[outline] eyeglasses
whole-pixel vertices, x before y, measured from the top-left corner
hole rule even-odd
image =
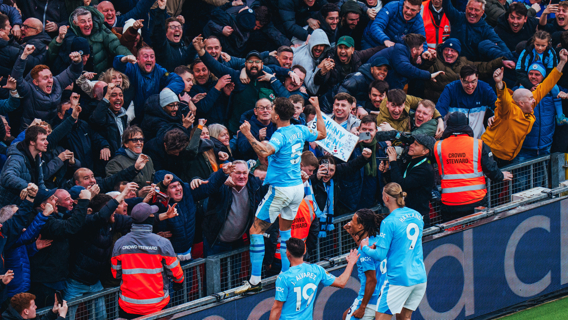
[[[134,138],[130,139],[125,140],[128,142],[141,143],[145,142],[145,139],[143,138]]]
[[[259,64],[263,62],[260,60],[248,60],[247,63],[252,64]]]
[[[182,30],[182,26],[172,25],[168,27],[170,28],[168,29],[177,30]]]
[[[29,29],[38,30],[40,29],[31,26],[22,24],[21,27],[23,29]]]
[[[268,111],[272,110],[272,106],[267,106],[269,107],[257,107],[256,109],[260,111]]]

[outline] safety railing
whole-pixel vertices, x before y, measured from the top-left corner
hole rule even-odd
[[[567,166],[564,159],[564,154],[554,154],[503,168],[502,171],[511,171],[515,177],[512,181],[498,182],[487,181],[488,199],[488,206],[485,210],[463,218],[443,223],[440,211],[440,198],[439,193],[434,192],[430,204],[430,218],[432,227],[424,230],[424,236],[430,235],[448,230],[458,230],[489,216],[524,205],[557,197],[561,194],[568,191],[568,187],[558,187],[558,183],[565,180],[564,171]],[[248,246],[240,249],[202,259],[197,259],[186,265],[182,266],[186,280],[181,291],[171,293],[171,300],[167,307],[173,310],[183,310],[205,305],[231,291],[250,276],[250,263]],[[311,251],[309,261],[327,266],[333,266],[344,259],[344,255],[356,246],[350,235],[342,227],[352,219],[353,214],[348,214],[334,219],[334,229],[328,232],[326,238],[319,238],[315,249]],[[113,319],[118,317],[118,288],[110,288],[98,293],[87,295],[81,298],[68,302],[70,309],[74,309],[75,319]],[[521,201],[512,202],[511,195],[523,191],[536,187],[550,187],[554,187],[551,191],[535,197]],[[45,308],[37,313],[40,315],[46,314],[50,308]],[[262,277],[266,278],[272,275],[263,269]],[[373,209],[378,212],[378,207]],[[186,305],[189,301],[190,307]]]
[[[94,319],[99,320],[114,319],[119,318],[119,309],[118,305],[119,287],[105,289],[99,293],[85,295],[84,297],[68,302],[69,312],[67,319],[90,320]],[[171,295],[169,303],[166,308],[177,306],[203,297],[207,295],[205,284],[206,272],[205,259],[197,259],[183,266],[182,267],[185,279],[183,289],[175,292],[170,290]],[[38,311],[38,315],[43,315],[48,313],[51,307]]]

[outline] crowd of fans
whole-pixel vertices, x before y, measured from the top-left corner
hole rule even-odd
[[[498,168],[553,152],[567,152],[568,77],[562,74],[568,47],[568,2],[489,0],[227,0],[4,0],[0,7],[0,170],[0,246],[4,272],[1,310],[27,319],[31,303],[39,308],[53,305],[53,313],[67,314],[67,306],[56,302],[56,292],[66,300],[120,285],[117,260],[127,249],[118,250],[113,243],[133,230],[131,237],[172,245],[160,253],[167,265],[216,254],[246,246],[255,212],[268,189],[263,183],[269,160],[257,155],[239,126],[248,121],[252,137],[267,142],[278,128],[272,121],[275,105],[294,108],[293,125],[309,125],[319,109],[348,132],[361,136],[348,161],[342,161],[312,142],[297,150],[305,177],[306,200],[294,225],[303,232],[309,253],[318,238],[327,239],[336,216],[382,204],[381,190],[386,182],[398,182],[408,195],[407,206],[421,212],[428,227],[437,166],[442,178],[442,190],[451,183],[440,148],[460,153],[463,141],[448,143],[464,134],[474,139],[474,174],[482,171],[493,180],[513,179]],[[448,194],[442,212],[446,220],[465,215],[486,200],[483,192],[455,211]],[[266,234],[268,271],[278,272],[277,223]],[[106,317],[102,298],[95,306],[101,318]],[[151,299],[166,299],[169,286],[164,283],[163,294]],[[175,282],[180,282],[179,270],[172,268]],[[69,308],[69,317],[75,318],[76,307]],[[518,177],[519,184],[533,177]],[[144,234],[150,229],[158,238]]]

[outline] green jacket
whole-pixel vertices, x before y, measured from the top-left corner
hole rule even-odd
[[[92,13],[93,29],[88,37],[83,36],[78,26],[75,25],[71,16],[69,18],[69,22],[70,28],[76,36],[82,37],[87,39],[91,48],[91,56],[93,60],[94,72],[99,74],[111,67],[114,56],[119,55],[131,55],[132,53],[125,47],[121,45],[119,39],[104,25],[104,16],[95,7],[82,7]]]
[[[421,134],[430,136],[434,137],[436,133],[437,129],[438,122],[435,118],[423,124],[419,127],[414,126],[415,120],[415,112],[411,111],[410,115],[410,119],[412,127],[411,133],[412,135]]]

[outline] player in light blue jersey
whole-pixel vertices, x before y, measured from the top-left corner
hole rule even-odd
[[[364,252],[374,259],[380,261],[387,258],[387,277],[381,288],[381,295],[378,301],[376,319],[381,320],[391,319],[394,314],[400,314],[401,319],[411,319],[412,312],[416,310],[422,299],[426,290],[427,277],[423,260],[422,235],[424,224],[422,214],[412,209],[404,207],[404,198],[406,194],[398,183],[388,183],[383,190],[383,200],[390,213],[381,223],[379,239],[375,249],[370,248],[368,239],[364,239],[361,244]]]
[[[305,251],[305,245],[302,239],[290,238],[287,242],[287,249],[286,254],[290,262],[290,268],[278,276],[276,283],[276,290],[275,301],[272,307],[269,320],[298,320],[313,319],[313,311],[318,285],[321,281],[325,286],[332,286],[340,288],[344,288],[359,257],[356,250],[352,250],[347,257],[347,266],[343,273],[337,278],[318,265],[304,263],[303,258]]]
[[[290,120],[293,116],[295,111],[294,106],[288,99],[280,97],[275,100],[271,115],[271,120],[278,128],[267,143],[261,143],[250,133],[250,124],[246,121],[240,126],[240,131],[247,139],[260,158],[268,158],[268,168],[264,184],[270,185],[269,190],[258,207],[255,220],[250,230],[251,238],[250,248],[251,270],[251,278],[235,291],[236,295],[248,292],[257,292],[261,290],[261,276],[262,264],[265,252],[263,235],[273,222],[279,217],[281,262],[283,273],[289,268],[289,262],[285,255],[286,249],[286,241],[291,238],[291,226],[300,205],[304,197],[304,191],[300,165],[302,151],[305,143],[323,139],[326,137],[325,123],[321,114],[317,97],[310,98],[310,103],[315,107],[317,116],[316,128],[317,132],[305,126],[290,125]]]
[[[376,305],[380,294],[380,289],[386,276],[386,260],[378,261],[373,259],[359,249],[360,256],[357,262],[358,275],[361,285],[358,295],[351,307],[343,313],[343,320],[352,320],[356,319],[371,320],[375,318]],[[353,238],[358,246],[363,239],[369,238],[369,244],[372,245],[378,241],[379,227],[383,218],[370,209],[359,209],[353,216],[351,221],[343,227]]]

